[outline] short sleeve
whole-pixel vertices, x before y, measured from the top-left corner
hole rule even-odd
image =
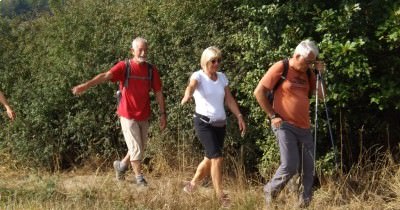
[[[267,71],[260,81],[261,84],[266,88],[270,90],[272,90],[277,83],[281,77],[284,67],[284,66],[283,62],[278,62],[274,64],[267,70]]]
[[[199,84],[200,82],[200,71],[197,71],[193,73],[190,78],[190,82],[192,80],[196,80]]]
[[[125,80],[125,70],[126,66],[124,61],[120,61],[109,70],[112,76],[111,80],[112,82],[123,81]]]
[[[224,87],[228,86],[229,82],[226,75],[224,73],[220,72],[219,74],[221,77],[222,82],[221,80],[222,84],[223,82]]]
[[[155,65],[152,65],[152,72],[153,76],[152,81],[152,87],[155,92],[161,91],[162,87],[162,83],[158,69]]]

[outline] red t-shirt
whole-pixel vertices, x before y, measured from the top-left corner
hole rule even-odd
[[[121,96],[122,96],[117,110],[117,114],[128,119],[132,119],[140,121],[145,120],[149,118],[151,113],[150,108],[150,97],[149,93],[152,88],[155,93],[161,91],[162,85],[159,74],[157,69],[153,64],[152,80],[146,80],[142,79],[130,78],[128,83],[128,87],[122,88]],[[121,85],[124,84],[125,78],[125,71],[126,67],[124,61],[120,61],[109,70],[112,76],[111,82],[115,82],[119,81]],[[131,67],[130,76],[148,77],[148,67],[147,63],[143,63],[139,64],[131,60],[130,61]],[[152,84],[150,89],[150,83]]]
[[[283,120],[288,122],[298,127],[306,129],[310,128],[309,103],[309,92],[315,90],[316,79],[315,74],[312,73],[309,78],[306,72],[301,72],[296,70],[289,66],[287,76],[283,83],[279,86],[275,92],[274,96],[273,107],[278,114],[282,116]],[[268,89],[272,90],[273,88],[280,78],[284,68],[283,62],[278,62],[273,65],[270,68],[261,80],[261,84]]]

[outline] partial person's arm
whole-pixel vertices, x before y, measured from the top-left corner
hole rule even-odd
[[[278,115],[277,117],[276,114],[277,114],[273,109],[272,105],[268,101],[266,93],[270,90],[265,87],[264,86],[260,81],[254,91],[254,95],[256,98],[260,106],[263,110],[268,116],[271,120],[271,124],[276,127],[280,127],[280,126],[282,122],[282,118]]]
[[[155,97],[157,102],[159,106],[160,122],[160,129],[163,130],[166,128],[167,122],[167,116],[165,108],[165,101],[162,92],[162,90],[155,92]]]
[[[182,105],[189,101],[192,97],[194,91],[197,87],[197,82],[198,84],[197,80],[193,79],[189,81],[189,83],[185,90],[184,96],[181,101],[181,105]]]
[[[79,95],[85,92],[89,88],[102,83],[111,79],[112,77],[111,71],[110,73],[109,71],[107,72],[101,73],[96,76],[90,80],[86,82],[76,86],[72,88],[72,93],[75,95]]]
[[[253,93],[258,103],[265,113],[270,117],[276,114],[272,107],[267,98],[267,94],[270,90],[265,87],[264,86],[261,82],[259,82]]]
[[[0,103],[5,107],[8,117],[12,120],[14,120],[16,116],[14,111],[13,111],[4,95],[0,90]]]
[[[239,130],[241,131],[241,134],[243,137],[246,131],[246,125],[244,121],[243,116],[240,111],[239,108],[239,107],[231,93],[231,92],[228,86],[226,86],[224,90],[225,90],[225,102],[227,106],[236,117],[238,121]]]

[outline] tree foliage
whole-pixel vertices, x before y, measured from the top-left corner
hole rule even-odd
[[[106,159],[116,157],[126,152],[115,113],[115,102],[113,95],[116,85],[111,83],[103,84],[91,89],[81,97],[72,96],[70,88],[108,69],[117,61],[129,57],[130,43],[135,36],[144,36],[150,43],[149,59],[161,72],[167,106],[169,123],[167,131],[162,133],[158,130],[156,114],[152,120],[151,134],[152,144],[149,148],[149,156],[162,155],[173,166],[185,161],[189,154],[201,155],[192,127],[191,116],[193,105],[178,106],[191,72],[199,69],[199,61],[202,50],[214,44],[222,49],[224,58],[222,70],[228,75],[230,86],[246,118],[249,130],[245,138],[240,138],[234,117],[229,116],[226,154],[242,159],[251,172],[257,167],[263,173],[268,173],[277,162],[277,149],[264,114],[253,97],[253,90],[262,76],[273,63],[292,54],[295,46],[303,39],[310,38],[317,42],[321,50],[320,58],[328,64],[325,76],[328,109],[336,143],[344,164],[349,165],[357,161],[357,155],[366,148],[379,145],[398,151],[399,109],[399,67],[400,33],[399,29],[400,7],[395,1],[345,1],[323,2],[314,0],[300,1],[249,1],[229,0],[189,1],[170,0],[162,1],[110,0],[50,1],[51,13],[42,13],[34,18],[18,17],[0,19],[0,70],[0,87],[10,99],[17,112],[18,119],[11,124],[2,123],[0,148],[12,154],[18,161],[54,169],[66,168],[80,164],[94,155]],[[324,105],[319,105],[319,111],[317,152],[319,160],[330,161],[332,156]],[[157,112],[157,106],[152,104],[153,112]]]
[[[48,0],[4,0],[0,1],[0,16],[7,17],[12,17],[26,15],[30,14],[34,14],[38,12],[49,11],[49,5]]]

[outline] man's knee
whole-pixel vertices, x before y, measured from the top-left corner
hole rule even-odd
[[[291,177],[297,173],[299,168],[299,163],[295,161],[291,161],[287,163],[283,163],[282,166],[283,171],[287,173],[287,176],[288,174],[290,178]]]

